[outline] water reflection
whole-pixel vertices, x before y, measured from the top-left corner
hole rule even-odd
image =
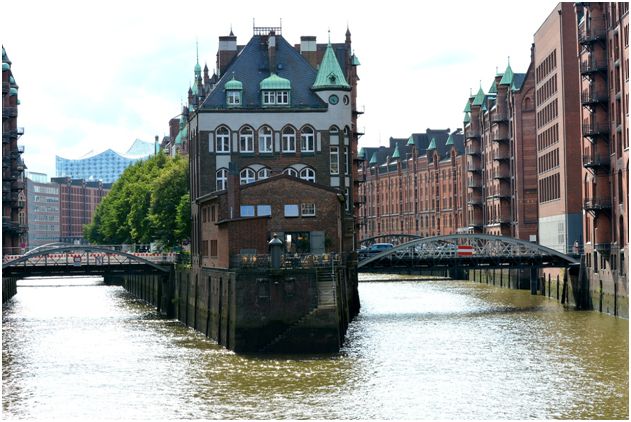
[[[628,322],[595,313],[566,311],[555,302],[525,293],[466,282],[435,280],[360,283],[361,314],[351,325],[341,354],[325,356],[239,356],[218,346],[178,322],[162,319],[150,308],[120,288],[77,279],[62,287],[19,287],[17,296],[3,309],[3,411],[7,417],[32,418],[218,419],[223,418],[263,419],[399,418],[432,419],[623,418],[628,417]]]

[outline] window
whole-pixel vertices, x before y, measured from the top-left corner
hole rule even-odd
[[[237,106],[241,105],[241,91],[233,90],[229,90],[231,91],[227,91],[226,96],[227,105],[230,106]]]
[[[289,104],[289,92],[287,91],[276,91],[276,104]]]
[[[271,216],[271,206],[269,205],[257,205],[257,215],[260,216]]]
[[[343,157],[344,161],[344,172],[347,176],[349,174],[348,157],[349,146],[345,146],[344,149],[344,153]]]
[[[314,129],[308,126],[303,128],[301,132],[301,152],[314,152]]]
[[[239,138],[240,140],[240,151],[248,153],[254,152],[254,137],[253,130],[249,127],[244,127],[240,132]]]
[[[217,240],[211,240],[210,243],[210,256],[213,257],[217,257],[217,249],[218,251],[217,244]]]
[[[227,188],[228,170],[224,168],[220,169],[216,172],[216,190],[221,191],[219,190],[224,190]]]
[[[255,216],[255,207],[252,205],[241,205],[240,208],[240,216],[243,217],[251,217]]]
[[[286,127],[282,133],[282,152],[295,152],[296,142],[296,137],[295,130],[290,127]]]
[[[335,146],[331,146],[330,149],[330,173],[333,174],[339,174],[339,147]]]
[[[252,183],[255,181],[255,171],[250,168],[244,168],[240,173],[240,183],[241,185],[245,184]]]
[[[269,153],[273,152],[273,132],[269,127],[265,126],[259,130],[259,152],[264,153]]]
[[[299,208],[297,204],[287,204],[285,205],[284,206],[284,216],[287,217],[299,217]]]
[[[261,180],[266,179],[270,177],[270,169],[265,167],[258,170],[257,175],[258,180]]]
[[[315,183],[315,171],[308,167],[304,167],[300,172],[300,178],[307,181]]]
[[[283,170],[283,174],[286,174],[290,176],[297,177],[299,176],[297,171],[293,168],[290,167]]]
[[[316,215],[315,210],[315,204],[313,203],[304,203],[302,204],[301,205],[301,215],[304,217],[312,217]]]
[[[223,126],[218,128],[216,132],[216,152],[221,153],[230,152],[230,134],[228,128]]]

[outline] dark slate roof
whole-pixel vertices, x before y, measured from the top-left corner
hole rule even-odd
[[[515,73],[513,76],[513,89],[515,90],[519,90],[521,89],[526,78],[526,73]]]
[[[259,85],[262,80],[270,76],[272,70],[279,76],[291,80],[291,108],[327,109],[327,105],[310,89],[316,78],[317,71],[281,36],[276,34],[276,65],[274,70],[270,68],[266,36],[255,35],[243,48],[232,62],[203,103],[200,109],[227,109],[224,88],[225,84],[232,79],[233,73],[235,78],[243,83],[242,109],[261,108],[261,98]]]
[[[427,129],[426,133],[413,133],[411,136],[417,149],[419,157],[427,154],[427,149],[433,137],[436,142],[436,150],[440,157],[448,157],[450,148],[446,143],[449,137],[450,133],[449,129],[437,130]],[[412,153],[412,145],[407,145],[410,137],[404,138],[391,138],[389,140],[390,147],[381,146],[379,147],[363,147],[366,160],[370,160],[376,152],[376,157],[377,165],[385,164],[389,155],[391,158],[394,152],[397,147],[402,161],[410,157]],[[459,155],[464,154],[464,134],[460,131],[451,132],[455,148]]]

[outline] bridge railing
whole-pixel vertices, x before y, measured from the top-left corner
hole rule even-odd
[[[330,253],[328,254],[283,254],[281,257],[281,269],[324,268],[339,265],[340,261],[340,254]],[[230,268],[241,269],[265,269],[271,267],[271,255],[267,254],[236,254],[231,257],[230,264]]]
[[[3,258],[3,264],[19,259],[24,258],[21,262],[15,264],[15,266],[35,267],[48,266],[74,266],[97,265],[127,265],[142,264],[142,261],[135,260],[131,257],[120,254],[113,251],[112,253],[83,251],[79,252],[50,253],[46,254],[29,256],[28,254],[24,255],[5,255]],[[176,262],[177,258],[177,253],[159,253],[137,252],[129,254],[135,257],[142,258],[155,264],[171,264]]]

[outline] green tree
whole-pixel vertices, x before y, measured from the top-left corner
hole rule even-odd
[[[190,237],[190,199],[188,205],[182,205],[184,196],[188,197],[188,160],[180,156],[172,158],[161,153],[146,160],[137,162],[126,169],[96,209],[92,222],[84,227],[84,235],[90,242],[103,244],[110,243],[116,244],[125,243],[146,243],[157,241],[170,248]],[[188,212],[187,218],[178,214]]]

